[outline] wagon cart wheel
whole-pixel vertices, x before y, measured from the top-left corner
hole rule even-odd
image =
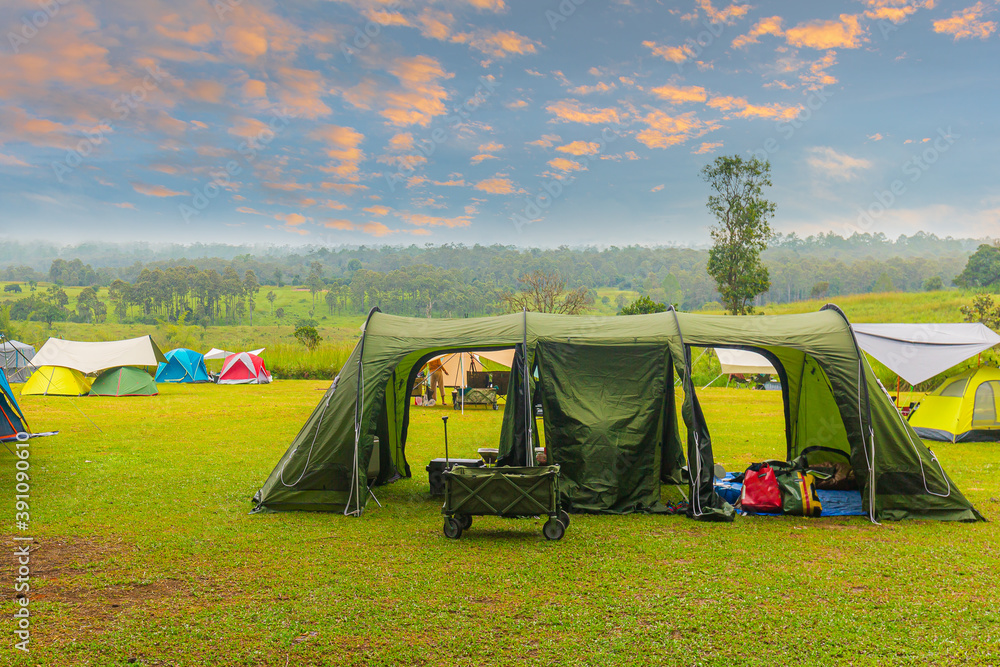
[[[462,525],[457,519],[448,517],[444,521],[444,527],[443,529],[444,535],[450,539],[460,539],[463,529]]]
[[[568,528],[570,524],[570,518],[569,514],[564,510],[560,510],[558,518],[563,524],[564,528]]]
[[[495,400],[492,405],[493,410],[496,411],[498,410],[498,404]]]
[[[547,540],[560,540],[563,536],[565,531],[565,527],[562,522],[557,519],[550,518],[543,526],[543,534]]]
[[[471,515],[465,514],[460,514],[455,517],[463,531],[468,529],[472,526],[473,520]]]

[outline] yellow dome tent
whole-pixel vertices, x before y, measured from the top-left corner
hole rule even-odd
[[[78,396],[87,395],[90,391],[92,380],[88,379],[80,371],[58,366],[41,366],[31,376],[22,388],[21,395],[70,396]]]
[[[910,424],[921,438],[940,441],[967,442],[1000,441],[1000,369],[985,366],[969,370],[949,378],[921,401],[919,408],[912,413],[909,419]]]

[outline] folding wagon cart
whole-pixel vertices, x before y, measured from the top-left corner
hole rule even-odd
[[[570,521],[568,513],[559,508],[559,465],[552,466],[479,468],[456,466],[445,472],[444,532],[448,538],[457,539],[471,526],[473,516],[525,517],[549,515],[543,527],[543,535],[550,540],[561,540]]]

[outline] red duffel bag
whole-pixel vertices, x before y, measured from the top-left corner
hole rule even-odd
[[[782,514],[783,508],[781,493],[774,471],[767,463],[752,464],[745,473],[739,503],[742,509],[749,512]]]

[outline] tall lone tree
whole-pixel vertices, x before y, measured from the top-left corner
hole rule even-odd
[[[768,221],[776,211],[776,205],[762,197],[763,187],[772,185],[770,178],[770,163],[756,158],[745,160],[738,155],[717,157],[713,163],[704,167],[701,173],[713,190],[706,205],[719,222],[710,229],[714,247],[710,249],[707,271],[714,278],[723,303],[730,313],[741,315],[753,312],[753,299],[770,288],[768,268],[761,263],[760,253],[765,250],[773,234]]]

